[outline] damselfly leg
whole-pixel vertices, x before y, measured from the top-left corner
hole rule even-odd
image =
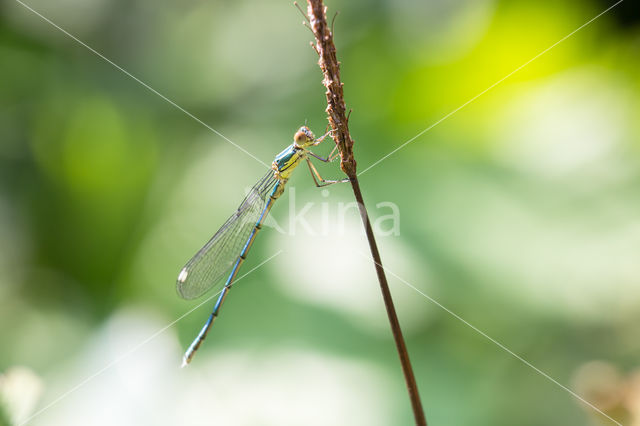
[[[343,183],[348,182],[351,180],[348,178],[337,180],[327,180],[322,177],[317,170],[311,161],[307,158],[306,160],[316,187],[322,187],[331,185],[337,183]]]

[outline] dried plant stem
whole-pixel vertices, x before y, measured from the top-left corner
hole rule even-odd
[[[319,56],[319,64],[324,76],[323,83],[326,88],[327,107],[328,119],[341,156],[341,168],[349,178],[365,229],[392,332],[400,359],[417,426],[426,426],[426,421],[412,367],[395,309],[371,224],[363,198],[356,172],[356,163],[353,153],[353,146],[354,142],[349,133],[343,90],[332,32],[326,21],[326,8],[321,0],[307,0],[309,23],[316,40],[312,45]]]

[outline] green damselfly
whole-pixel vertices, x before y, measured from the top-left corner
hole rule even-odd
[[[183,359],[183,367],[189,363],[205,338],[219,312],[244,260],[275,201],[283,194],[285,186],[293,170],[305,159],[317,187],[321,187],[339,182],[345,182],[349,179],[335,180],[324,180],[308,157],[311,156],[327,163],[337,158],[334,148],[326,159],[310,151],[310,147],[319,145],[330,133],[316,139],[308,127],[303,126],[295,133],[293,143],[276,156],[272,164],[272,169],[252,187],[236,211],[182,269],[177,279],[177,290],[180,296],[186,299],[194,299],[215,288],[222,288],[212,312],[198,335],[185,353]]]

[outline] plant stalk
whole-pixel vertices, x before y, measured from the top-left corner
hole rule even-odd
[[[316,40],[312,45],[319,57],[318,63],[323,73],[323,84],[326,88],[327,107],[328,119],[341,156],[341,168],[349,178],[359,210],[366,234],[391,328],[404,375],[414,415],[416,426],[426,426],[427,424],[412,366],[398,319],[374,234],[362,194],[356,172],[356,163],[353,153],[353,146],[354,142],[349,132],[343,90],[332,32],[326,21],[326,8],[321,0],[307,0],[309,24]]]

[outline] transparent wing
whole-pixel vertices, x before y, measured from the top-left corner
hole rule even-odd
[[[276,183],[273,171],[272,170],[253,186],[237,210],[183,268],[180,273],[177,280],[177,291],[182,298],[195,299],[213,288],[221,288],[224,284],[223,278],[227,277],[248,239],[251,232],[264,209],[270,191]]]

